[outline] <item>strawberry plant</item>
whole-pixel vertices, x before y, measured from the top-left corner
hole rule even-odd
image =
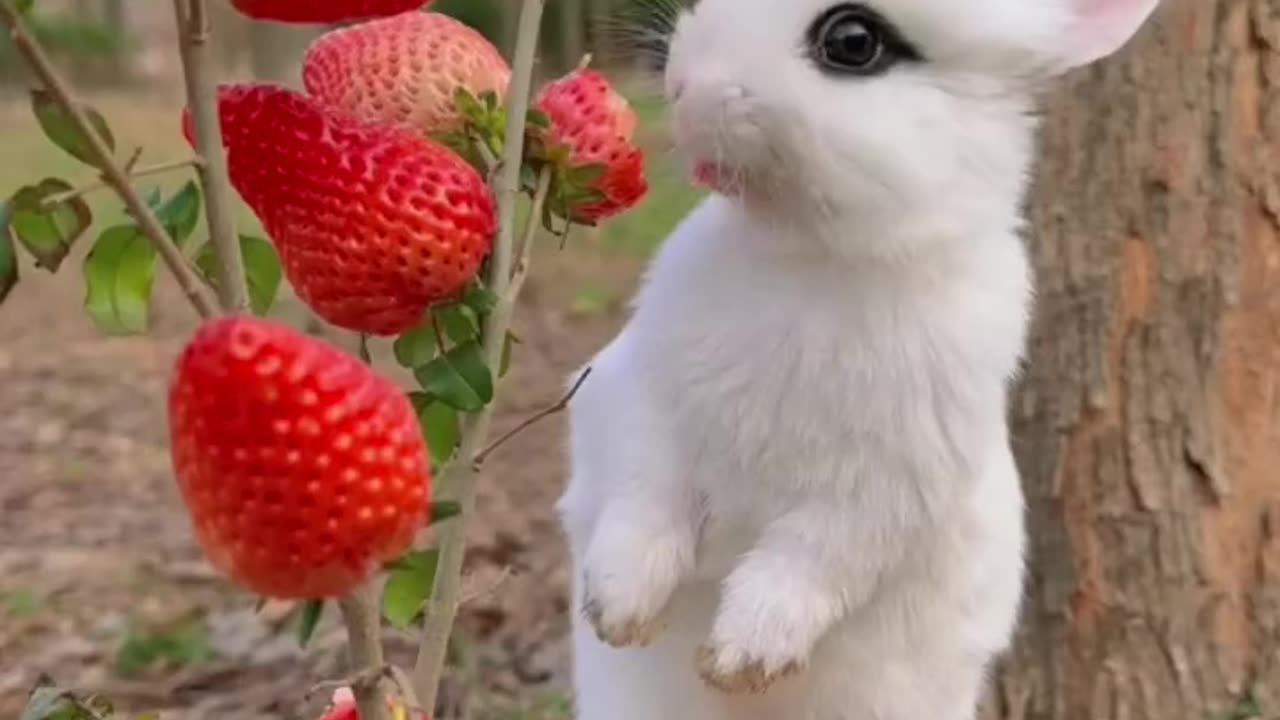
[[[28,253],[42,271],[59,272],[75,243],[93,243],[83,265],[86,310],[103,333],[147,333],[157,266],[171,274],[201,320],[172,370],[168,409],[173,471],[200,546],[216,570],[251,594],[300,603],[300,638],[305,644],[327,602],[336,602],[348,632],[352,672],[338,679],[329,718],[427,717],[433,708],[459,600],[464,525],[475,508],[475,476],[486,457],[514,433],[564,407],[567,397],[497,439],[489,438],[490,412],[516,345],[509,327],[540,231],[595,224],[633,206],[646,193],[643,153],[632,143],[636,115],[602,75],[584,66],[534,93],[532,73],[544,0],[524,0],[514,55],[508,60],[468,26],[424,7],[425,0],[231,0],[235,9],[259,21],[347,23],[315,41],[304,62],[305,93],[263,83],[221,84],[211,75],[210,44],[216,41],[205,0],[173,0],[188,100],[173,122],[195,154],[143,164],[142,151],[119,147],[106,117],[81,103],[29,29],[30,0],[0,0],[0,14],[14,49],[40,83],[30,94],[34,119],[53,143],[88,167],[84,181],[42,177],[10,192],[0,208],[0,302],[18,282],[18,252]],[[266,317],[285,278],[316,316],[361,336],[360,357]],[[40,682],[22,718],[102,718],[111,714],[110,703]],[[421,630],[416,666],[404,670],[385,664],[380,640],[383,623]],[[367,342],[388,342],[417,387],[399,388],[372,366]],[[85,195],[112,191],[127,207],[128,221],[99,229]],[[139,192],[139,178],[183,171],[196,176],[169,197]],[[236,195],[260,218],[267,237],[244,236],[234,226]],[[526,227],[514,227],[521,198],[531,206]],[[434,544],[422,531],[435,523]]]

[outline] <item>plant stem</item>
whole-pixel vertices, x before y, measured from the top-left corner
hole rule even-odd
[[[515,266],[515,235],[514,222],[524,151],[525,119],[528,111],[538,36],[545,0],[523,0],[513,61],[513,71],[506,104],[507,114],[502,162],[496,180],[499,229],[489,267],[488,286],[499,299],[485,323],[483,343],[487,365],[496,379],[518,290],[530,265],[526,256]],[[434,591],[425,611],[424,628],[413,675],[415,693],[428,711],[434,708],[450,636],[458,607],[461,574],[465,550],[465,524],[474,510],[476,493],[473,460],[486,441],[493,403],[465,418],[459,452],[442,477],[441,498],[457,501],[462,514],[440,527],[440,552]],[[530,223],[539,222],[542,208],[533,208]],[[522,254],[527,254],[532,243],[527,243]]]
[[[101,169],[105,182],[115,190],[139,224],[143,234],[151,243],[197,312],[205,319],[218,313],[216,307],[206,295],[200,281],[149,206],[132,186],[126,173],[116,161],[100,135],[88,119],[80,104],[73,98],[70,88],[57,72],[29,30],[12,0],[0,0],[0,15],[9,29],[12,42],[28,66],[40,79],[85,139],[97,166]]]
[[[520,433],[544,419],[565,410],[592,371],[589,366],[581,374],[569,391],[554,404],[532,415],[494,441],[476,455],[473,464],[478,470],[492,453]]]
[[[249,307],[246,275],[234,221],[231,188],[220,123],[216,83],[210,70],[208,41],[211,30],[206,0],[173,0],[189,108],[192,115],[196,147],[203,160],[198,170],[205,197],[206,221],[216,261],[218,295],[223,310],[229,312],[243,312]]]
[[[187,167],[197,166],[202,162],[196,158],[189,158],[133,169],[126,169],[125,172],[131,179],[135,179],[163,173]],[[105,179],[99,180],[65,192],[51,195],[46,198],[44,202],[49,207],[111,186]]]
[[[360,679],[353,683],[352,691],[355,698],[361,720],[391,720],[390,711],[381,683],[385,663],[381,641],[381,618],[378,611],[377,590],[374,579],[370,579],[338,603],[348,635],[349,652],[352,669]]]

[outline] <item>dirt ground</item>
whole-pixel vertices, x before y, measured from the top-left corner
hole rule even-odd
[[[307,695],[314,682],[344,674],[343,633],[331,608],[308,650],[298,648],[295,617],[272,604],[255,613],[255,599],[214,575],[195,546],[172,478],[167,450],[164,398],[169,369],[196,318],[165,277],[158,281],[153,333],[148,337],[106,338],[90,324],[81,308],[80,256],[72,256],[56,277],[24,266],[22,284],[0,309],[0,718],[16,718],[27,691],[42,672],[68,688],[105,694],[124,709],[159,711],[164,718],[312,717],[324,693]],[[563,544],[550,506],[563,485],[563,416],[556,416],[521,435],[492,458],[482,475],[480,509],[469,525],[466,603],[458,633],[460,662],[451,674],[444,696],[455,704],[466,698],[466,717],[486,719],[566,717],[566,571]],[[618,305],[630,293],[643,261],[594,251],[590,236],[579,236],[566,251],[543,251],[516,322],[523,343],[503,389],[496,433],[555,401],[570,374],[606,340],[622,318]],[[613,292],[614,300],[584,306],[574,292],[586,279]],[[387,644],[394,659],[411,659],[413,637],[387,631]],[[286,299],[275,314],[301,323],[306,310]],[[382,368],[394,367],[386,344],[375,347]]]

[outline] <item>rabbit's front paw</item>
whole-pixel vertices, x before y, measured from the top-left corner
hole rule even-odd
[[[709,685],[723,692],[735,694],[765,692],[779,680],[803,670],[817,641],[840,616],[842,605],[839,595],[824,585],[811,582],[811,573],[795,571],[804,565],[804,559],[790,558],[767,552],[758,552],[752,555],[729,576],[708,641],[699,649],[697,663],[700,674]]]
[[[807,648],[801,648],[782,636],[780,627],[777,633],[764,632],[749,636],[714,639],[699,648],[697,658],[698,671],[706,683],[719,691],[730,694],[762,693],[773,686],[777,681],[802,671],[807,659]]]
[[[691,540],[677,532],[646,532],[637,525],[601,526],[588,552],[583,581],[582,613],[591,623],[601,640],[614,647],[650,644],[664,628],[661,616],[676,587],[692,568],[693,549]]]

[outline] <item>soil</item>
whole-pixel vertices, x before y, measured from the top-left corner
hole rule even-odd
[[[343,632],[331,607],[306,650],[297,643],[294,608],[258,602],[219,577],[202,559],[176,492],[169,463],[164,398],[170,367],[196,318],[166,278],[158,279],[152,332],[146,337],[106,337],[90,323],[81,307],[80,256],[72,255],[57,276],[23,266],[23,282],[0,310],[0,718],[16,718],[33,683],[44,673],[63,687],[107,696],[122,710],[158,712],[164,718],[316,717],[328,692],[309,692],[316,682],[344,676]],[[563,543],[551,508],[563,480],[563,415],[555,415],[525,431],[492,457],[480,478],[480,503],[468,526],[469,548],[457,657],[445,688],[443,718],[566,718],[566,569]],[[557,400],[569,378],[614,331],[622,318],[618,305],[575,312],[573,290],[586,277],[628,296],[642,261],[598,252],[590,235],[581,235],[566,250],[542,252],[515,323],[523,342],[504,386],[494,429],[497,434]],[[393,660],[411,662],[414,638],[388,629],[386,639]],[[307,311],[286,297],[275,314],[301,325]],[[386,343],[374,347],[382,369],[395,367]]]

